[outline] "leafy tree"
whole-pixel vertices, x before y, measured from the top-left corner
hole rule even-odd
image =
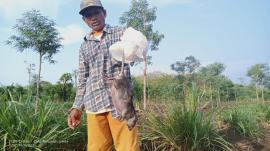
[[[147,38],[147,39],[150,43],[150,49],[153,50],[158,50],[158,46],[161,41],[164,37],[164,35],[159,33],[158,31],[153,31],[153,27],[152,23],[156,20],[156,12],[157,8],[156,7],[150,8],[148,3],[147,0],[132,0],[131,3],[130,9],[126,12],[124,12],[122,16],[120,18],[120,23],[126,25],[126,26],[135,28],[137,30],[141,31]],[[144,109],[146,109],[146,103],[147,95],[146,97],[147,73],[147,64],[150,62],[151,56],[149,56],[145,58],[144,63],[145,61],[144,76]]]
[[[200,65],[200,61],[193,56],[189,56],[185,58],[185,61],[178,61],[175,63],[171,65],[171,69],[175,71],[180,74],[190,73],[190,74],[194,72]]]
[[[41,14],[40,11],[36,10],[32,10],[27,12],[22,15],[22,18],[18,19],[16,24],[14,27],[14,29],[17,33],[13,35],[8,39],[6,43],[18,49],[19,52],[22,52],[27,49],[31,49],[35,52],[39,54],[39,69],[38,74],[36,94],[37,98],[39,97],[39,87],[40,83],[41,67],[44,59],[45,60],[46,60],[50,63],[56,63],[53,59],[53,55],[57,53],[61,47],[62,46],[60,43],[62,38],[60,37],[58,32],[55,27],[55,23],[53,20],[49,19]]]
[[[254,83],[256,88],[256,92],[257,100],[259,100],[258,88],[261,87],[262,92],[261,95],[263,101],[264,99],[264,86],[268,86],[270,82],[270,69],[268,64],[255,64],[249,68],[247,72],[247,76],[248,76],[252,79],[252,83]]]
[[[185,74],[186,66],[185,62],[181,61],[177,61],[176,63],[172,64],[171,65],[171,69],[175,71],[179,74]]]
[[[200,65],[200,61],[198,60],[193,56],[189,56],[185,58],[186,69],[188,73],[193,73]]]
[[[70,95],[72,94],[73,83],[72,85],[72,74],[70,73],[64,73],[60,78],[58,82],[57,83],[56,87],[58,95],[59,96],[61,100],[66,101],[69,97],[70,99]]]
[[[40,97],[44,99],[45,100],[51,100],[51,101],[55,100],[56,96],[56,86],[47,81],[41,81],[40,84]]]
[[[200,65],[200,61],[193,56],[187,56],[184,61],[177,61],[176,63],[172,64],[171,65],[171,69],[177,72],[178,74],[176,78],[180,87],[183,91],[183,96],[187,96],[185,94],[189,93],[188,92],[188,87],[192,87],[192,82],[196,81],[195,80],[195,74],[196,68],[197,70]]]
[[[19,101],[25,98],[22,97],[27,94],[27,91],[23,86],[16,84],[15,85],[13,84],[10,85],[5,87],[5,88],[2,94],[0,95],[3,95],[6,101],[7,100],[11,101],[18,100],[19,100]]]
[[[200,77],[201,77],[204,84],[204,91],[206,91],[208,85],[208,88],[210,96],[210,100],[212,103],[212,108],[213,106],[213,98],[215,95],[219,103],[221,99],[221,88],[227,87],[225,86],[227,85],[231,87],[231,81],[229,80],[227,80],[227,78],[220,74],[225,71],[225,65],[221,63],[212,63],[214,64],[210,64],[205,67],[200,68],[199,73]]]
[[[211,64],[206,66],[207,67],[202,67],[200,70],[200,71],[204,76],[205,74],[208,78],[212,78],[211,77],[220,75],[223,71],[224,73],[225,68],[226,68],[224,64],[220,63],[215,63]]]

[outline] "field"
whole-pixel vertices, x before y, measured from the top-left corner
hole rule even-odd
[[[270,150],[270,89],[256,87],[252,84],[248,85],[235,84],[231,81],[222,75],[218,75],[212,76],[209,83],[209,78],[200,74],[172,75],[157,73],[149,75],[147,88],[148,96],[147,109],[143,110],[143,86],[142,77],[135,77],[132,79],[135,93],[135,103],[139,116],[139,120],[138,124],[140,136],[140,145],[142,151],[266,151]],[[86,118],[85,113],[82,118],[82,123],[77,129],[73,130],[69,129],[67,125],[67,112],[73,103],[75,95],[75,88],[71,82],[58,82],[56,85],[42,80],[41,85],[40,97],[36,99],[35,94],[36,90],[35,83],[29,86],[25,87],[17,85],[5,86],[0,87],[0,150],[7,151],[37,150],[52,151],[86,150],[87,139]]]
[[[223,102],[212,109],[210,102],[200,102],[194,89],[186,100],[180,102],[172,101],[165,102],[163,101],[153,101],[149,102],[147,111],[141,109],[141,102],[137,102],[137,107],[140,120],[138,124],[140,131],[141,147],[142,151],[166,150],[171,151],[208,151],[212,150],[216,151],[221,150],[244,151],[266,151],[270,150],[270,102],[254,101],[239,101]],[[86,131],[85,114],[83,117],[83,124],[76,130],[67,129],[66,118],[66,112],[72,104],[72,102],[53,101],[40,100],[37,107],[32,97],[17,100],[12,97],[10,101],[1,100],[0,126],[1,150],[7,151],[12,150],[53,150],[51,151],[85,150],[87,140]]]

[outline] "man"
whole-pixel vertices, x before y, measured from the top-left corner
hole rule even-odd
[[[130,131],[128,130],[127,123],[118,119],[118,114],[112,102],[110,92],[110,84],[106,79],[112,78],[119,74],[121,66],[121,62],[116,62],[112,60],[109,51],[109,47],[116,42],[121,40],[120,38],[125,30],[123,27],[112,27],[105,23],[106,11],[99,0],[82,0],[79,14],[81,14],[84,21],[92,30],[88,35],[84,37],[84,41],[81,46],[79,53],[79,81],[76,94],[76,97],[73,105],[69,112],[68,121],[68,126],[73,129],[77,127],[81,122],[82,111],[86,109],[87,117],[88,145],[87,146],[88,151],[111,151],[113,143],[116,150],[119,151],[139,151],[138,136],[138,131],[136,127]],[[130,79],[130,71],[129,66],[125,66],[124,69],[125,70],[124,75]]]

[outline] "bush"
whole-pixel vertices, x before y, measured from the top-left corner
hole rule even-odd
[[[259,108],[261,113],[262,112],[263,112],[262,115],[264,116],[262,117],[266,122],[270,122],[270,105],[268,104],[264,104],[259,106],[261,108]]]
[[[255,114],[250,110],[246,108],[247,109],[236,108],[232,108],[234,109],[230,110],[223,115],[225,116],[224,118],[226,123],[229,123],[231,127],[237,131],[240,134],[246,137],[254,138],[258,138],[262,136],[262,134],[259,121],[258,120],[256,114]]]
[[[4,101],[0,100],[0,110],[1,108],[0,117],[0,144],[3,145],[0,150],[51,150],[52,146],[63,147],[68,146],[70,147],[74,140],[74,139],[79,140],[78,142],[86,144],[84,136],[87,134],[85,129],[80,128],[74,131],[69,129],[66,122],[66,114],[67,109],[63,105],[44,100],[40,100],[37,107],[35,102],[31,99],[25,100],[14,100],[11,95],[12,101]],[[77,135],[82,132],[85,134],[85,135]]]
[[[203,114],[195,110],[189,110],[181,105],[175,105],[170,107],[168,112],[164,115],[157,115],[153,113],[148,113],[145,118],[146,118],[143,126],[142,127],[142,141],[148,145],[143,147],[149,150],[170,150],[193,151],[200,151],[205,150],[205,151],[225,150],[230,150],[231,145],[220,136],[214,128],[211,122],[211,119],[204,119]]]

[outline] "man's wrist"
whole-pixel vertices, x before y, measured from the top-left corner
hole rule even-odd
[[[74,111],[74,109],[78,111],[82,114],[82,111],[80,109],[72,107],[72,109],[71,107],[68,111],[68,114],[69,116],[72,111],[73,109]]]

